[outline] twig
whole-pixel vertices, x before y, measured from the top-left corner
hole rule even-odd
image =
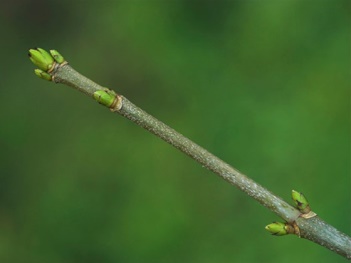
[[[63,58],[57,51],[52,51],[50,56],[45,50],[39,49],[35,50],[30,50],[30,58],[39,68],[35,72],[38,76],[47,80],[51,80],[56,83],[62,83],[74,88],[93,98],[113,111],[123,116],[149,131],[178,149],[192,158],[208,169],[212,171],[253,198],[286,221],[285,225],[300,237],[310,240],[331,250],[351,260],[351,238],[323,221],[313,213],[308,217],[305,212],[301,212],[257,183],[206,150],[147,113],[122,96],[117,94],[113,91],[99,85],[75,71]]]

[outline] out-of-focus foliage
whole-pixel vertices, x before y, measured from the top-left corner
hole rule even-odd
[[[45,1],[15,0],[2,2],[0,8],[1,55],[0,154],[0,262],[51,262],[49,263],[127,262],[344,262],[341,257],[311,242],[293,236],[271,237],[263,227],[279,218],[253,200],[160,140],[128,121],[115,115],[76,91],[38,79],[33,73],[33,65],[26,56],[27,49],[37,46],[59,50],[77,70],[99,83],[116,91],[228,162],[288,201],[292,189],[303,192],[317,214],[342,231],[350,234],[350,28],[350,2],[346,0],[192,1]]]

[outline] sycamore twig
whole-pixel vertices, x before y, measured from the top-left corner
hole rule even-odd
[[[269,191],[223,161],[206,150],[139,108],[124,97],[115,93],[115,92],[97,84],[80,74],[71,67],[57,51],[53,50],[49,53],[42,49],[38,48],[29,50],[29,56],[33,63],[40,68],[35,70],[35,74],[44,79],[52,81],[56,83],[63,83],[80,91],[93,98],[101,104],[109,108],[113,112],[117,113],[125,117],[154,134],[175,147],[247,194],[253,198],[287,222],[285,223],[273,223],[265,228],[276,235],[282,235],[292,233],[312,241],[329,249],[347,258],[351,259],[351,238],[323,221],[310,210],[309,205],[303,195],[293,190],[293,198],[297,205],[298,209],[293,207]]]

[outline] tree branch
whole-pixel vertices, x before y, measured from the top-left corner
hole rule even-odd
[[[286,221],[289,226],[293,226],[294,233],[303,238],[310,240],[335,252],[351,260],[351,238],[337,230],[316,216],[308,218],[297,209],[293,207],[257,183],[206,150],[139,108],[124,97],[116,94],[116,93],[101,86],[80,74],[64,61],[63,57],[56,51],[51,53],[53,61],[49,60],[47,55],[40,49],[36,49],[42,52],[43,58],[48,62],[44,66],[35,60],[39,55],[30,49],[30,58],[39,68],[35,72],[38,76],[47,80],[51,80],[57,83],[62,83],[74,88],[93,98],[102,104],[110,108],[112,111],[121,115],[154,134],[178,149],[244,192],[253,198]]]

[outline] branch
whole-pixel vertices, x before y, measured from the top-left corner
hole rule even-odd
[[[35,65],[40,68],[35,70],[35,74],[44,79],[52,81],[56,83],[62,83],[74,88],[93,98],[101,104],[107,107],[112,111],[123,116],[167,142],[192,158],[208,169],[212,171],[253,198],[287,222],[285,223],[273,223],[265,228],[275,235],[282,235],[291,233],[314,242],[331,250],[351,260],[351,238],[326,223],[310,210],[307,200],[300,193],[293,191],[293,199],[295,200],[298,210],[292,206],[220,159],[171,128],[147,113],[122,96],[117,94],[113,91],[99,85],[75,71],[64,59],[57,51],[53,50],[49,53],[42,49],[38,48],[29,50],[29,57]]]

